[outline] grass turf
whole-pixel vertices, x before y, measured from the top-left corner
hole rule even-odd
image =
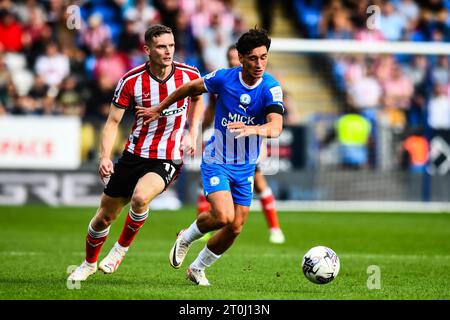
[[[194,220],[194,208],[189,207],[173,212],[158,211],[152,212],[149,219],[138,235],[129,252],[116,273],[108,275],[98,272],[81,285],[79,290],[66,288],[67,267],[81,263],[84,258],[84,241],[88,223],[96,208],[50,208],[42,206],[27,206],[23,207],[0,207],[0,299],[228,299],[265,300],[392,299],[450,299],[449,283],[450,253],[450,214],[326,213],[304,213],[282,212],[278,215],[286,237],[286,243],[282,245],[269,244],[266,224],[262,214],[252,211],[242,233],[230,250],[206,272],[213,287],[197,287],[185,279],[185,268],[196,256],[205,243],[199,242],[194,244],[181,270],[173,270],[168,263],[168,254],[178,230],[189,225]],[[341,269],[337,278],[329,284],[317,285],[309,282],[303,275],[300,268],[301,258],[308,249],[317,245],[324,245],[333,248],[341,259]],[[124,211],[113,225],[108,240],[103,248],[100,259],[107,253],[120,234],[125,217]],[[369,280],[368,267],[374,265],[380,268],[381,289],[370,289],[366,286]]]

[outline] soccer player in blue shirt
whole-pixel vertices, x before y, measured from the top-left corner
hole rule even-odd
[[[138,108],[137,117],[144,117],[144,124],[158,119],[162,111],[175,102],[185,97],[199,95],[206,92],[217,94],[217,98],[214,125],[216,131],[204,149],[201,167],[202,182],[205,194],[212,207],[212,211],[200,214],[190,226],[180,232],[170,252],[169,258],[171,266],[179,269],[192,243],[208,232],[218,230],[208,241],[206,245],[187,270],[187,278],[199,285],[208,286],[209,282],[205,275],[204,269],[210,266],[229,248],[240,233],[248,215],[252,199],[254,172],[260,149],[262,138],[274,138],[279,136],[282,130],[284,109],[282,89],[277,81],[270,74],[265,73],[271,41],[265,30],[251,29],[240,37],[236,45],[242,66],[226,69],[219,69],[205,76],[182,85],[157,106],[150,108]]]

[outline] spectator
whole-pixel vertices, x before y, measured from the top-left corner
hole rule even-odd
[[[407,22],[408,24],[415,21],[419,18],[420,10],[420,9],[415,1],[411,0],[401,0],[397,5],[397,10],[399,14],[403,16],[403,17]]]
[[[47,45],[45,55],[38,56],[35,66],[36,73],[43,78],[45,83],[51,87],[56,88],[62,81],[65,77],[69,75],[70,71],[70,65],[68,57],[60,53],[58,46],[55,42],[51,42]]]
[[[329,32],[332,28],[333,18],[337,12],[339,12],[343,10],[345,10],[341,1],[339,0],[332,0],[329,5],[325,6],[321,14],[319,23],[318,24],[318,33],[321,37],[326,38]]]
[[[358,169],[367,168],[368,164],[368,145],[371,129],[371,125],[369,121],[359,114],[357,110],[350,108],[346,114],[342,115],[338,118],[332,131],[328,134],[322,145],[326,145],[336,138],[339,144],[340,163],[345,168]]]
[[[450,99],[447,95],[445,86],[441,84],[436,84],[434,87],[434,93],[428,104],[428,123],[433,131],[433,136],[440,136],[444,138],[449,137],[450,129]]]
[[[175,43],[177,43],[177,49],[175,53],[174,60],[179,61],[185,61],[185,63],[199,67],[201,63],[199,48],[200,46],[196,38],[194,37],[190,23],[189,18],[183,11],[179,11],[176,20],[177,27],[174,33]]]
[[[145,0],[136,0],[134,6],[127,9],[124,14],[125,21],[133,21],[136,23],[133,27],[133,32],[138,34],[140,39],[143,39],[146,30],[150,25],[160,23],[161,19],[160,14],[156,8],[150,4]]]
[[[426,57],[427,56],[419,55],[414,57],[412,64],[405,66],[404,71],[405,76],[411,81],[414,87],[414,93],[412,98],[410,110],[407,115],[407,121],[410,126],[415,127],[426,127],[426,117],[424,116],[427,96],[428,98],[430,71],[430,66]]]
[[[348,92],[349,102],[351,106],[355,109],[360,111],[362,115],[363,115],[374,123],[376,118],[376,113],[380,106],[383,91],[381,86],[377,80],[375,76],[375,70],[373,64],[369,64],[366,68],[365,74],[360,78],[353,82],[349,84]]]
[[[127,53],[129,55],[133,54],[141,49],[141,38],[139,32],[137,32],[137,25],[136,21],[130,18],[127,18],[124,23],[124,27],[119,36],[118,47],[119,51]]]
[[[46,19],[45,15],[43,11],[37,7],[30,9],[29,16],[29,22],[24,29],[25,33],[24,40],[24,45],[27,56],[28,65],[34,65],[38,55],[45,50],[45,45],[51,37],[52,32],[50,27],[46,23],[45,19]]]
[[[345,57],[339,59],[343,61],[344,73],[345,81],[349,84],[356,82],[363,77],[364,73],[365,63],[364,59],[364,55],[355,55],[348,57],[343,56]]]
[[[371,130],[371,123],[357,112],[353,111],[339,118],[336,125],[337,136],[340,146],[341,162],[344,167],[363,168],[367,167],[368,161],[368,142]]]
[[[370,42],[372,41],[376,42],[380,41],[384,41],[385,39],[383,35],[380,30],[375,28],[373,29],[365,28],[364,28],[357,30],[355,33],[355,40],[366,42]]]
[[[383,36],[386,40],[393,41],[397,41],[401,39],[403,35],[404,29],[406,28],[407,22],[405,18],[400,14],[396,11],[394,6],[389,0],[383,5],[382,14],[380,20],[380,29]]]
[[[203,56],[205,63],[206,72],[210,72],[218,68],[222,68],[227,66],[228,64],[226,57],[227,51],[232,42],[232,37],[231,30],[228,31],[220,27],[220,17],[217,13],[212,15],[211,20],[210,26],[206,28],[203,35],[200,40]]]
[[[208,5],[206,0],[198,0],[195,12],[191,15],[190,20],[190,22],[192,29],[193,34],[196,39],[199,39],[208,25],[209,25],[209,18],[210,14],[208,9]]]
[[[347,10],[339,10],[333,15],[332,20],[331,27],[327,33],[327,38],[332,39],[341,39],[348,40],[353,39],[353,29],[351,21]]]
[[[81,31],[81,42],[84,46],[88,53],[96,53],[107,43],[111,42],[112,38],[111,31],[108,25],[104,24],[102,15],[99,13],[95,13],[90,16],[88,20],[88,27]]]
[[[450,82],[450,70],[448,56],[444,55],[446,56],[439,56],[438,58],[437,65],[433,68],[432,75],[432,79],[434,83],[438,83],[444,85]]]
[[[94,69],[94,74],[96,79],[103,77],[108,77],[111,82],[117,83],[120,79],[126,72],[129,68],[129,62],[127,56],[124,54],[116,51],[115,45],[112,43],[108,43],[104,45],[103,52],[101,56],[97,58]]]
[[[44,105],[44,100],[48,95],[49,97],[49,85],[45,84],[44,80],[42,76],[37,75],[34,79],[34,83],[28,94],[34,101],[37,106],[38,109]]]
[[[13,107],[11,111],[12,114],[19,115],[36,115],[40,114],[40,108],[30,96],[22,96],[16,95],[14,98],[13,103]]]
[[[0,56],[0,107],[1,105],[6,113],[6,105],[8,97],[8,84],[12,82],[12,78],[11,74],[6,65],[4,57],[1,53]]]
[[[354,9],[350,11],[352,24],[353,24],[354,28],[359,29],[365,29],[367,28],[367,24],[368,18],[367,11],[368,7],[372,4],[367,0],[358,0],[360,1],[355,1],[355,7]]]
[[[402,168],[407,169],[411,172],[418,173],[422,173],[426,168],[428,162],[429,154],[429,145],[428,141],[419,128],[413,128],[411,132],[403,141],[401,145],[401,164]]]
[[[165,25],[169,27],[173,30],[176,31],[176,18],[180,9],[179,8],[180,5],[178,0],[154,0],[154,4],[160,13],[161,17],[161,24]]]
[[[23,27],[16,19],[15,15],[11,12],[4,9],[0,9],[0,51],[15,52],[20,52],[23,47]]]
[[[86,116],[89,120],[98,121],[105,121],[107,116],[108,116],[111,99],[114,93],[115,83],[110,81],[112,80],[108,77],[100,74],[100,78],[95,81],[93,85],[91,96],[88,100],[87,105]]]
[[[427,79],[428,67],[428,61],[425,55],[417,55],[413,57],[412,64],[409,64],[404,67],[403,70],[404,75],[411,81],[415,88],[422,86]]]
[[[58,95],[56,99],[64,115],[70,115],[77,116],[81,118],[84,116],[85,110],[85,105],[82,98],[79,88],[77,86],[76,77],[70,76],[65,78],[62,84]]]
[[[45,8],[36,0],[26,0],[22,2],[24,3],[18,3],[14,4],[14,6],[12,10],[16,13],[18,19],[25,25],[30,25],[30,21],[32,20],[33,11],[37,10],[41,12],[38,14],[40,14],[45,17]]]
[[[409,109],[412,95],[414,90],[413,84],[408,78],[404,76],[402,70],[396,62],[393,66],[392,74],[391,78],[383,83],[384,88],[385,100],[385,104],[399,109],[404,111]]]

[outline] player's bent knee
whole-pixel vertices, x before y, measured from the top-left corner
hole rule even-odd
[[[235,237],[239,236],[243,228],[243,226],[242,225],[230,224],[226,229],[229,234]]]
[[[233,222],[233,217],[232,219],[231,215],[223,214],[218,214],[220,215],[216,215],[215,220],[216,218],[216,223],[221,227],[223,227],[229,225]]]
[[[148,196],[143,193],[134,193],[131,200],[131,206],[134,211],[138,211],[139,212],[143,210],[145,211],[149,204],[150,200]]]

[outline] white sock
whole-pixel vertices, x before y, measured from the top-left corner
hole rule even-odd
[[[261,192],[259,196],[261,197],[259,198],[265,198],[272,195],[272,191],[270,187],[268,187],[263,191]]]
[[[90,267],[94,268],[95,267],[96,269],[97,265],[97,262],[91,263],[90,263],[85,260],[84,263]]]
[[[201,238],[204,234],[200,232],[200,231],[197,226],[197,221],[195,220],[190,226],[182,235],[183,240],[187,242],[187,243],[191,243],[196,240]]]
[[[117,241],[114,245],[115,247],[120,249],[126,252],[128,251],[129,247],[125,247],[121,246]]]
[[[217,255],[212,252],[208,249],[206,245],[205,246],[194,261],[190,266],[191,268],[203,270],[207,267],[209,267],[221,257],[221,255]]]

